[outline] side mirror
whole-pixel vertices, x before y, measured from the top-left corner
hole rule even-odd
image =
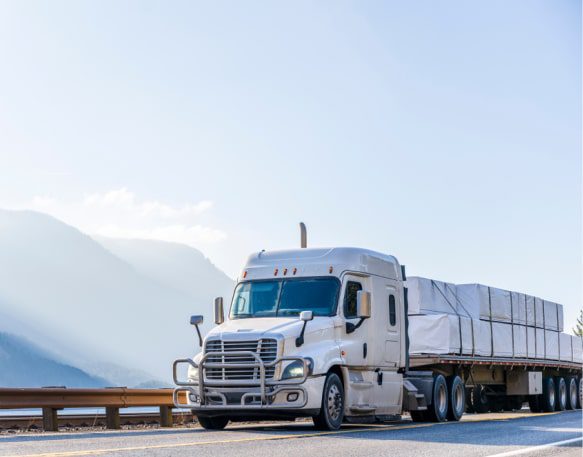
[[[301,321],[307,322],[313,320],[313,311],[309,310],[308,311],[304,311],[300,312],[299,317]]]
[[[224,311],[223,298],[221,297],[216,297],[214,303],[214,316],[215,324],[218,325],[222,324],[224,321]]]
[[[203,341],[202,336],[200,332],[199,325],[203,324],[203,316],[201,315],[194,315],[190,317],[190,324],[194,326],[195,326],[199,339],[199,344],[202,348],[203,344]]]
[[[363,319],[370,318],[371,314],[371,296],[370,292],[366,291],[357,291],[357,317]]]

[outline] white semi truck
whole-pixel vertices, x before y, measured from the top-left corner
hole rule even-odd
[[[173,367],[175,384],[174,400],[177,407],[191,409],[204,428],[221,430],[231,421],[312,417],[316,428],[337,430],[343,422],[365,423],[395,419],[407,411],[415,421],[458,421],[468,408],[476,412],[494,411],[521,407],[527,401],[534,412],[581,408],[581,364],[577,362],[531,358],[486,356],[473,354],[409,354],[407,282],[404,269],[393,256],[358,248],[305,248],[304,236],[301,249],[257,253],[250,256],[238,280],[226,318],[221,297],[215,300],[215,327],[202,340],[199,328],[203,316],[192,316],[191,323],[196,326],[202,350],[192,358],[176,360]],[[412,338],[429,338],[421,333]],[[186,364],[186,376],[179,375]]]

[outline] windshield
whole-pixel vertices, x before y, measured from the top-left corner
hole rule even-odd
[[[273,317],[296,316],[302,311],[311,310],[315,316],[330,316],[336,313],[336,306],[339,289],[339,281],[335,278],[303,278],[301,279],[287,279],[252,281],[241,283],[236,287],[230,314],[231,319],[258,317]]]

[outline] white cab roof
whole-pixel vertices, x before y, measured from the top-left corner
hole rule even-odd
[[[238,280],[261,279],[280,277],[332,276],[340,277],[344,272],[349,271],[375,275],[397,280],[401,279],[401,268],[395,257],[377,252],[359,248],[343,247],[333,248],[315,248],[269,251],[261,251],[250,256]]]

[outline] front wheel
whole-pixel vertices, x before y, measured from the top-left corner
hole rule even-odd
[[[203,416],[198,416],[198,421],[201,426],[207,430],[221,430],[225,428],[229,421],[229,418],[224,416],[211,417]]]
[[[447,419],[448,405],[448,390],[447,383],[443,375],[439,374],[434,379],[431,405],[428,407],[427,414],[428,420],[432,422],[443,422]]]
[[[338,375],[334,373],[329,373],[324,386],[321,409],[319,414],[313,417],[314,424],[317,429],[328,430],[334,431],[339,429],[342,423],[344,415],[344,391],[342,383]]]

